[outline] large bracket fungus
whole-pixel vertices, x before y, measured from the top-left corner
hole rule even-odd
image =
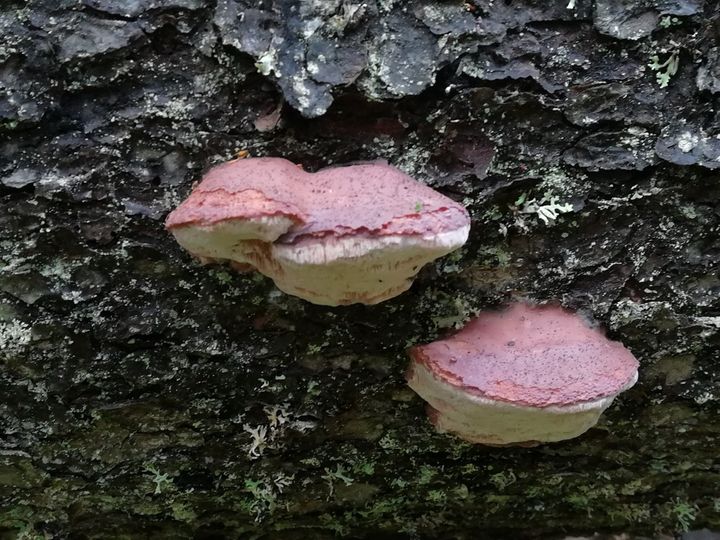
[[[468,441],[492,445],[531,445],[576,437],[595,425],[600,415],[620,392],[632,386],[637,380],[638,361],[621,343],[607,339],[600,330],[589,327],[580,316],[555,306],[536,306],[520,303],[501,311],[481,314],[453,336],[425,345],[413,347],[408,351],[412,360],[407,375],[409,384],[429,405],[429,417],[439,431],[452,433]]]
[[[166,224],[179,243],[193,255],[209,261],[231,261],[235,267],[249,265],[273,279],[279,289],[317,304],[338,305],[357,303],[374,304],[395,296],[409,288],[415,275],[423,265],[462,246],[469,233],[470,219],[464,207],[387,164],[381,163],[360,164],[323,169],[315,173],[308,173],[289,161],[279,158],[252,158],[232,161],[211,169],[183,203],[169,215]]]

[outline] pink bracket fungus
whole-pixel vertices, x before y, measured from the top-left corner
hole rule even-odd
[[[469,233],[470,219],[464,207],[387,164],[369,163],[329,168],[311,174],[282,158],[250,158],[226,163],[211,169],[186,200],[167,217],[166,226],[185,249],[205,261],[228,261],[240,268],[252,267],[273,279],[279,289],[317,304],[340,305],[355,303],[374,304],[395,296],[408,289],[414,277],[423,265],[462,246]]]
[[[519,302],[502,311],[481,314],[452,336],[426,345],[412,347],[409,351],[411,362],[407,375],[409,386],[428,403],[430,419],[439,431],[452,433],[467,441],[491,445],[532,445],[577,437],[592,427],[618,394],[634,385],[637,379],[638,361],[621,343],[607,339],[600,330],[589,327],[579,315],[554,306],[533,306]]]

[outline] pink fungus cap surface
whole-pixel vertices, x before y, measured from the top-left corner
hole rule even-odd
[[[481,314],[452,337],[415,348],[412,357],[426,363],[438,377],[465,390],[493,399],[535,407],[585,402],[615,394],[632,380],[639,366],[631,352],[618,342],[609,340],[598,330],[591,328],[577,315],[556,307],[532,307],[525,304],[517,304],[505,311]]]
[[[272,278],[282,290],[320,304],[375,303],[396,295],[408,288],[414,276],[422,265],[459,247],[466,241],[471,222],[464,207],[385,163],[367,163],[323,169],[315,173],[307,173],[298,166],[282,158],[252,158],[228,162],[210,170],[186,200],[167,217],[166,226],[191,253],[206,260],[228,260],[251,265]]]
[[[520,303],[500,311],[481,314],[452,336],[426,345],[413,347],[409,351],[412,361],[408,374],[409,383],[432,407],[431,418],[436,425],[470,440],[492,444],[509,444],[533,441],[561,440],[581,433],[593,425],[601,413],[618,393],[632,386],[637,379],[638,361],[621,343],[609,340],[600,330],[591,327],[578,315],[556,306],[536,306]],[[526,415],[532,410],[533,421]],[[515,426],[501,425],[506,421]],[[500,421],[500,411],[505,419]]]
[[[166,224],[169,229],[190,224],[210,224],[229,219],[284,215],[291,218],[297,224],[282,238],[285,243],[307,236],[367,234],[372,235],[408,235],[431,234],[467,226],[470,220],[464,207],[387,164],[375,163],[328,168],[314,173],[307,173],[298,166],[282,158],[253,158],[231,161],[211,169],[186,201],[168,216]]]

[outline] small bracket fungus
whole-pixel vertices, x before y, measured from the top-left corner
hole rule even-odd
[[[166,226],[185,249],[205,262],[228,261],[237,268],[252,267],[273,279],[279,289],[317,304],[338,305],[357,303],[374,304],[395,296],[408,289],[414,277],[423,265],[462,246],[469,233],[470,219],[464,207],[387,164],[375,163],[336,167],[310,173],[282,158],[252,158],[232,161],[211,169],[186,200],[167,217]]]
[[[607,339],[599,330],[590,328],[580,316],[555,306],[535,306],[519,303],[498,312],[483,313],[451,337],[425,345],[413,347],[408,351],[412,360],[407,375],[410,387],[429,403],[429,417],[439,431],[452,433],[468,441],[491,445],[531,445],[576,437],[595,425],[600,415],[620,392],[632,386],[637,380],[638,361],[621,343]]]

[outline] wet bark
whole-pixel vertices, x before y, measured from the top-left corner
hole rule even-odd
[[[0,435],[0,538],[453,538],[557,538],[566,534],[627,531],[644,536],[719,525],[720,276],[720,177],[720,62],[717,2],[696,0],[456,1],[46,0],[7,2],[0,7]],[[383,158],[466,205],[473,217],[472,237],[463,250],[424,269],[411,291],[377,306],[320,307],[280,293],[263,277],[199,265],[179,248],[163,228],[163,218],[186,194],[205,169],[240,152],[287,157],[311,170],[333,163]],[[606,412],[600,424],[578,439],[534,448],[486,448],[435,433],[425,418],[423,402],[404,385],[405,347],[432,340],[481,311],[515,298],[559,302],[596,319],[641,360],[640,381]]]

